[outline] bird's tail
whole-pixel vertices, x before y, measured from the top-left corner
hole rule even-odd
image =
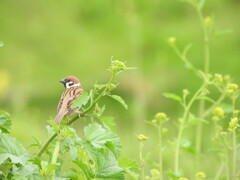
[[[55,123],[59,125],[65,114],[66,113],[63,113],[59,112],[55,118],[54,121],[57,122]]]

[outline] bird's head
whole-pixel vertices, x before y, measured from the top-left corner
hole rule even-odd
[[[81,86],[80,81],[78,80],[79,79],[73,76],[68,76],[63,79],[59,81],[59,82],[63,83],[65,88],[77,87],[76,86],[78,87]]]

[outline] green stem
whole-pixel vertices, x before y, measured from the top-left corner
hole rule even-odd
[[[205,74],[208,74],[209,72],[210,56],[209,43],[209,39],[206,25],[205,24],[203,15],[201,9],[198,7],[196,7],[198,16],[201,23],[202,31],[203,29],[204,45],[204,70]],[[197,171],[198,171],[200,159],[201,150],[202,142],[202,124],[198,124],[197,126],[196,135],[196,152],[197,150],[196,163]],[[199,112],[200,117],[203,113],[205,109],[205,100],[201,100],[200,102],[199,111]]]
[[[233,157],[232,161],[233,165],[232,163],[232,179],[235,179],[236,175],[235,177],[236,172],[236,168],[237,154],[237,148],[236,137],[236,133],[234,129],[233,134],[233,154],[232,159]]]
[[[228,153],[227,146],[225,150],[226,162],[226,170],[227,180],[230,180],[230,173],[229,162]]]
[[[236,171],[237,155],[237,149],[236,134],[236,130],[234,130],[233,133],[233,138],[232,136],[233,140],[232,149],[233,150],[232,161],[232,179],[235,179]],[[233,98],[232,100],[233,108],[233,113],[235,109],[236,99],[237,98]]]
[[[226,95],[224,94],[222,94],[216,102],[206,110],[205,111],[203,115],[202,114],[202,118],[204,118],[208,116],[213,110],[213,109],[221,103],[224,99]]]
[[[219,180],[219,178],[222,172],[224,167],[224,163],[222,163],[214,179],[215,180]]]
[[[69,125],[71,124],[80,118],[85,116],[87,112],[89,112],[97,103],[105,94],[110,87],[110,86],[115,79],[116,77],[115,73],[111,78],[111,79],[108,84],[102,92],[95,100],[85,111],[81,113],[80,117],[78,116],[78,115],[74,117],[69,121]],[[41,156],[46,149],[53,140],[55,139],[59,132],[57,133],[55,133],[46,140],[41,148],[37,154],[37,156],[41,157]]]
[[[60,147],[60,140],[56,142],[55,148],[53,154],[51,163],[52,165],[56,165],[57,164],[57,160],[59,155]],[[56,171],[54,168],[52,175],[51,180],[55,180],[55,177]]]
[[[210,55],[209,40],[208,33],[206,25],[204,21],[204,17],[200,8],[198,7],[196,7],[198,16],[201,23],[202,30],[203,32],[204,48],[204,70],[207,75],[209,73],[210,61]]]
[[[159,145],[159,166],[160,176],[160,180],[163,180],[163,165],[162,150],[162,135],[161,128],[162,130],[161,125],[162,125],[161,122],[158,128],[158,137],[159,135],[158,139],[159,143],[158,141]]]
[[[189,103],[185,109],[182,121],[180,125],[180,127],[177,138],[175,153],[175,161],[174,165],[175,169],[175,173],[176,175],[179,171],[179,156],[180,146],[182,135],[184,128],[185,123],[187,119],[190,109],[196,99],[200,94],[204,88],[205,88],[207,84],[205,82],[201,87],[193,96]]]
[[[140,166],[141,170],[140,168],[141,172],[141,180],[144,180],[145,179],[144,170],[144,161],[142,153],[143,145],[143,144],[141,141],[139,144],[139,150],[140,162]]]

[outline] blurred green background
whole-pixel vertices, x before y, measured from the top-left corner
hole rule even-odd
[[[183,64],[168,45],[167,40],[170,36],[176,37],[179,47],[182,48],[191,42],[193,46],[188,56],[197,67],[202,68],[203,54],[202,32],[194,9],[189,5],[178,0],[71,0],[67,1],[59,0],[48,1],[44,0],[0,0],[0,41],[4,43],[4,47],[0,47],[0,108],[10,113],[13,121],[12,134],[17,137],[26,145],[33,141],[32,136],[39,137],[43,142],[47,136],[46,127],[48,119],[56,115],[56,108],[61,94],[65,88],[57,81],[68,75],[74,75],[80,78],[84,90],[89,91],[95,82],[102,83],[107,82],[110,75],[106,70],[110,64],[111,57],[127,62],[127,65],[138,69],[126,72],[119,77],[120,86],[114,93],[121,95],[129,105],[128,112],[119,104],[108,98],[103,99],[107,109],[106,115],[116,117],[117,131],[120,136],[123,147],[123,156],[137,159],[137,142],[135,134],[143,133],[153,140],[146,143],[146,152],[154,148],[155,136],[153,129],[143,122],[147,120],[151,120],[157,112],[164,111],[171,117],[171,121],[176,121],[175,117],[179,116],[181,108],[175,103],[163,97],[161,93],[166,92],[181,93],[182,89],[187,88],[191,91],[197,88],[200,82],[193,74],[184,68]],[[240,23],[239,19],[240,5],[240,0],[208,0],[204,9],[204,15],[209,16],[214,15],[217,28],[222,29],[232,29],[232,33],[218,39],[211,43],[211,73],[231,74],[237,83],[239,83],[240,51]],[[88,121],[78,122],[74,125],[81,136],[83,127]],[[170,131],[175,136],[176,129],[174,125]]]

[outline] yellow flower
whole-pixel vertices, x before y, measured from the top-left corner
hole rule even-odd
[[[198,172],[196,175],[197,178],[200,179],[205,179],[206,177],[205,173],[203,172]]]
[[[220,117],[218,118],[223,119],[225,114],[223,109],[219,107],[216,107],[213,111],[213,113],[214,115]]]
[[[223,76],[220,74],[215,74],[214,77],[214,81],[219,84],[223,82]]]
[[[227,85],[227,89],[236,90],[238,89],[238,85],[234,83],[231,83]]]
[[[174,45],[176,41],[176,38],[174,37],[170,37],[168,38],[168,42],[170,45]]]
[[[143,142],[148,140],[148,137],[144,136],[146,135],[140,134],[137,136],[139,142]]]
[[[0,98],[2,95],[3,97],[5,93],[6,93],[9,86],[9,80],[10,82],[9,74],[8,72],[4,70],[0,70]]]
[[[189,180],[187,178],[181,177],[177,180]]]
[[[155,116],[155,118],[161,122],[164,122],[168,120],[168,118],[166,114],[161,112],[159,114],[158,112]]]
[[[235,117],[234,119],[233,117],[229,123],[229,127],[228,130],[230,131],[234,131],[238,126],[239,128],[238,120],[239,119]]]
[[[150,179],[155,180],[156,180],[160,178],[160,173],[157,169],[153,169],[150,171],[152,178]]]
[[[226,137],[227,136],[227,132],[223,131],[221,133],[220,131],[220,135],[223,137]]]
[[[207,24],[208,25],[212,23],[212,18],[208,16],[207,17],[206,16],[204,20],[205,24]]]

